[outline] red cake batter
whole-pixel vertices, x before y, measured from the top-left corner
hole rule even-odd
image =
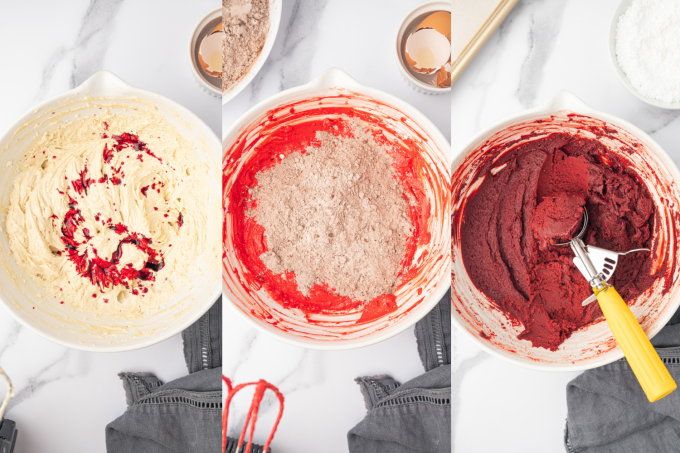
[[[585,243],[616,251],[650,247],[656,212],[652,198],[638,176],[597,140],[566,134],[554,133],[546,137],[531,140],[531,135],[523,137],[522,141],[495,161],[490,157],[476,175],[485,179],[468,200],[464,210],[461,231],[462,256],[467,273],[475,285],[497,304],[499,308],[525,327],[519,338],[531,341],[533,346],[555,350],[576,330],[596,320],[602,314],[597,302],[584,307],[581,302],[593,293],[585,279],[572,263],[573,253],[569,247],[554,247],[555,243],[566,242],[581,229],[584,208],[588,210],[589,222],[584,238]],[[626,301],[633,299],[650,287],[657,277],[664,275],[665,267],[652,271],[652,254],[641,253],[622,257],[610,281]],[[488,149],[488,156],[496,156],[510,145]]]

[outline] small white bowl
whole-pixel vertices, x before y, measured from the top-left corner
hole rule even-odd
[[[221,83],[221,78],[212,77],[206,73],[201,67],[198,61],[198,50],[203,39],[210,34],[213,28],[221,21],[222,15],[222,8],[220,7],[208,14],[198,22],[192,33],[189,43],[188,54],[190,68],[198,84],[207,92],[217,97],[222,96]]]
[[[669,109],[680,109],[680,102],[671,103],[643,96],[631,83],[624,72],[621,68],[618,62],[616,50],[616,38],[617,28],[620,16],[631,6],[633,0],[622,0],[614,14],[609,29],[609,51],[611,61],[616,72],[624,86],[634,95],[639,99],[646,103],[660,108]]]
[[[470,191],[479,186],[473,178],[479,166],[478,159],[494,139],[507,144],[528,133],[524,130],[516,131],[512,127],[553,116],[574,113],[598,120],[619,131],[617,138],[611,144],[627,155],[627,162],[655,176],[645,183],[657,206],[663,206],[662,222],[657,228],[657,238],[661,244],[674,244],[676,263],[680,258],[680,250],[668,222],[674,222],[676,231],[680,228],[677,212],[680,205],[680,173],[672,160],[654,140],[637,127],[608,113],[598,111],[588,106],[570,92],[560,91],[545,103],[535,108],[513,114],[480,132],[461,148],[452,167],[453,210],[454,222],[452,229],[452,320],[457,329],[483,349],[493,355],[516,365],[543,371],[574,371],[590,369],[610,363],[623,357],[607,323],[603,321],[594,323],[576,331],[555,351],[532,347],[531,341],[516,338],[525,329],[503,312],[472,283],[463,262],[460,238],[459,218]],[[652,338],[663,328],[680,306],[680,269],[676,266],[672,286],[668,293],[662,294],[662,283],[658,282],[633,301],[628,301],[629,306],[647,335]],[[535,132],[544,135],[555,131],[556,127],[547,123],[543,126],[537,125]],[[639,145],[632,154],[624,151],[631,137]],[[572,128],[578,122],[568,119],[563,122],[563,128]],[[596,132],[579,129],[579,133],[593,138]],[[654,178],[665,183],[657,185]],[[488,333],[494,334],[490,339]]]
[[[222,105],[224,105],[237,95],[253,80],[264,64],[268,57],[273,47],[278,31],[280,23],[282,10],[282,4],[283,0],[269,0],[269,17],[270,25],[268,34],[266,38],[265,43],[261,52],[249,71],[242,77],[240,81],[228,90],[222,93]]]
[[[443,94],[451,91],[451,87],[440,88],[423,81],[434,76],[431,75],[416,75],[408,68],[408,64],[404,59],[404,51],[407,39],[415,29],[416,26],[430,14],[437,11],[446,11],[451,12],[451,2],[443,1],[431,1],[417,7],[407,14],[397,31],[394,50],[397,66],[404,80],[413,88],[417,91],[426,94]]]
[[[72,310],[66,306],[46,301],[55,301],[33,279],[19,268],[10,251],[5,226],[6,215],[0,212],[0,305],[30,330],[54,342],[71,348],[95,352],[119,352],[143,348],[160,342],[184,330],[202,316],[220,296],[220,273],[216,265],[219,261],[219,249],[211,256],[201,256],[195,263],[195,277],[184,290],[170,298],[159,311],[134,320],[105,320]],[[110,72],[100,70],[79,86],[42,102],[17,119],[0,137],[0,206],[8,206],[10,188],[17,171],[16,167],[25,148],[31,144],[36,134],[57,127],[56,122],[50,120],[51,112],[71,111],[70,116],[63,116],[64,120],[96,112],[110,104],[117,105],[121,99],[133,104],[140,100],[151,104],[197,148],[196,156],[213,170],[214,179],[206,181],[215,197],[220,197],[219,139],[201,119],[184,107],[169,99],[152,92],[131,86]],[[218,228],[221,215],[218,211],[213,216]],[[0,311],[0,316],[6,316],[5,311]]]
[[[247,112],[223,135],[223,174],[227,168],[234,170],[227,176],[223,176],[223,193],[227,194],[243,168],[244,163],[256,147],[260,125],[276,109],[294,102],[296,114],[317,107],[321,100],[328,109],[351,107],[365,114],[378,115],[399,133],[399,137],[415,138],[423,145],[425,158],[431,170],[442,176],[436,180],[442,190],[435,191],[429,185],[425,189],[430,205],[431,220],[427,227],[431,234],[431,242],[418,246],[414,262],[422,263],[417,273],[396,291],[397,311],[365,324],[355,323],[361,315],[356,313],[312,316],[313,323],[300,311],[283,307],[269,296],[264,289],[243,281],[243,276],[249,274],[240,261],[232,244],[236,231],[228,215],[224,226],[223,285],[224,301],[256,328],[278,339],[294,345],[313,349],[334,350],[357,348],[373,344],[394,336],[411,326],[431,311],[448,290],[450,283],[448,257],[450,253],[450,218],[448,214],[451,152],[449,143],[438,129],[420,112],[405,102],[387,93],[361,84],[339,69],[331,68],[307,84],[281,92],[259,103]],[[234,159],[229,153],[232,146],[247,142],[247,150]]]

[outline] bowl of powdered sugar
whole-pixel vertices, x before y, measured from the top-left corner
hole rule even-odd
[[[648,104],[667,109],[680,109],[680,34],[680,3],[676,0],[624,0],[620,4],[615,13],[611,23],[609,36],[610,54],[614,68],[625,86],[637,97]]]
[[[364,346],[389,338],[414,324],[433,308],[449,288],[450,219],[448,214],[450,201],[450,146],[439,130],[416,109],[388,94],[359,84],[341,71],[332,68],[308,84],[278,94],[251,109],[226,134],[223,140],[223,204],[225,212],[223,230],[223,292],[228,302],[258,328],[291,344],[321,349],[344,349]]]

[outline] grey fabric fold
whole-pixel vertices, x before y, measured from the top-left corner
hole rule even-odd
[[[222,300],[221,296],[210,310],[191,326],[182,332],[185,359],[189,373],[216,367],[221,366],[221,358]]]
[[[403,384],[385,375],[362,377],[356,379],[364,398],[368,412],[365,418],[348,432],[348,445],[351,453],[412,453],[417,452],[450,453],[451,449],[451,324],[450,311],[451,303],[449,290],[436,307],[416,325],[415,332],[417,347],[422,363],[427,372]]]
[[[222,377],[221,360],[221,298],[206,314],[182,334],[184,341],[184,354],[190,374],[165,384],[153,374],[144,372],[123,372],[118,375],[123,382],[128,408],[125,413],[105,427],[107,453],[129,453],[134,452],[157,453],[176,453],[183,452],[212,453],[221,451]]]
[[[626,360],[622,359],[604,366],[585,372],[570,382],[567,387],[568,416],[565,431],[565,450],[570,453],[599,453],[680,452],[680,391],[676,391],[653,404],[648,401]],[[652,341],[660,356],[676,382],[680,382],[680,310]]]
[[[441,301],[448,301],[448,303],[440,303],[435,306],[425,318],[416,324],[415,331],[417,342],[418,350],[424,369],[429,371],[437,367],[451,363],[451,357],[450,353],[451,349],[451,290],[449,290]]]

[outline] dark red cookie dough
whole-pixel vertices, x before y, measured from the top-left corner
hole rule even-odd
[[[592,293],[584,278],[572,263],[573,253],[569,247],[553,247],[554,243],[567,241],[580,229],[583,207],[588,210],[589,222],[584,239],[585,243],[617,251],[651,246],[653,223],[656,212],[651,196],[636,174],[598,141],[561,133],[556,133],[540,139],[526,139],[496,161],[492,158],[505,149],[489,149],[490,158],[477,174],[485,179],[466,203],[461,228],[462,255],[467,272],[474,284],[498,305],[500,309],[522,324],[525,329],[518,338],[530,340],[533,346],[555,350],[576,330],[596,320],[602,314],[597,303],[584,307],[580,303]],[[610,280],[625,300],[633,299],[650,287],[657,277],[664,275],[665,267],[651,275],[652,261],[649,253],[620,257],[616,271]]]

